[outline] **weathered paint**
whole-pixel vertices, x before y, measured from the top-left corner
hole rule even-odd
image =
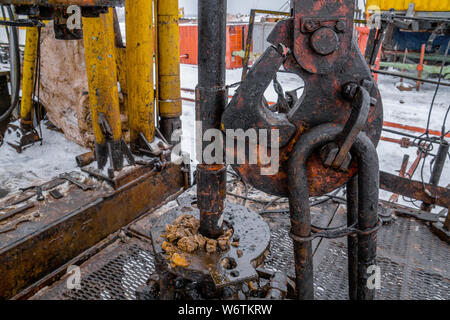
[[[153,31],[153,1],[145,0],[135,0],[126,2],[126,31],[127,47],[126,51],[127,63],[127,76],[128,106],[130,133],[130,138],[132,145],[138,142],[140,132],[144,135],[149,142],[154,140],[155,124],[154,97],[153,66],[154,38]]]
[[[38,51],[39,31],[37,27],[28,27],[26,31],[26,42],[24,56],[23,68],[22,91],[21,114],[21,123],[25,125],[32,125],[32,114],[33,102],[34,84],[35,72],[37,55]]]
[[[97,144],[103,145],[106,141],[98,122],[99,113],[105,114],[106,119],[111,127],[114,140],[120,140],[122,133],[120,115],[119,99],[117,81],[117,71],[115,47],[112,36],[113,28],[112,16],[110,12],[109,14],[102,14],[97,18],[89,18],[83,17],[84,42],[85,48],[86,65],[89,88],[89,99],[91,108],[92,122]]]
[[[94,245],[114,232],[127,225],[147,211],[159,206],[169,197],[183,189],[183,175],[180,166],[171,164],[160,172],[149,167],[141,167],[120,176],[119,187],[115,190],[105,190],[100,183],[96,183],[92,191],[84,191],[72,185],[63,198],[59,200],[48,199],[35,205],[35,207],[12,219],[10,223],[14,224],[26,219],[13,230],[0,233],[0,300],[8,299],[47,275]]]
[[[182,108],[180,86],[180,51],[179,47],[180,39],[180,34],[178,24],[178,0],[165,0],[163,1],[158,1],[158,71],[159,104],[160,116],[166,118],[171,118],[180,117],[182,112]]]

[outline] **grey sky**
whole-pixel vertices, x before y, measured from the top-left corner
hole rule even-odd
[[[288,0],[228,0],[228,12],[230,13],[237,14],[235,13],[249,14],[250,10],[254,8],[256,9],[279,10]],[[197,12],[197,0],[179,0],[179,6],[185,8],[185,16],[196,16]],[[359,0],[361,8],[363,0]]]

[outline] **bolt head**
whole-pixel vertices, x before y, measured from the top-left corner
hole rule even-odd
[[[331,167],[339,151],[339,149],[336,143],[329,143],[323,147],[320,153],[323,164],[326,167]]]
[[[342,93],[343,93],[344,98],[351,100],[353,99],[355,95],[358,88],[358,86],[356,83],[352,82],[351,82],[344,85]]]
[[[314,32],[310,40],[311,45],[315,52],[319,54],[324,56],[329,55],[336,51],[339,46],[339,39],[335,31],[327,27],[322,27]]]
[[[339,169],[339,170],[343,171],[347,171],[349,167],[352,160],[352,157],[350,153],[348,153],[346,158]]]
[[[309,20],[307,21],[306,21],[304,26],[307,31],[313,31],[316,27],[316,23],[314,21],[310,20]]]

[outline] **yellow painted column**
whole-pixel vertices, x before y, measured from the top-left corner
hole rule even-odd
[[[28,27],[26,30],[26,40],[24,56],[23,69],[22,90],[21,113],[21,124],[27,126],[32,126],[33,122],[32,116],[35,72],[38,47],[39,35],[39,31],[37,27]]]
[[[111,128],[113,141],[119,141],[122,135],[120,115],[119,99],[117,81],[117,69],[115,57],[115,45],[111,36],[113,25],[110,21],[111,16],[108,14],[101,14],[100,17],[94,18],[83,17],[83,27],[86,65],[89,88],[89,97],[93,127],[97,145],[104,145],[106,141],[98,121],[100,112],[104,114],[108,123]]]
[[[105,23],[106,33],[109,38],[110,38],[110,42],[112,45],[112,49],[111,51],[114,58],[115,63],[117,67],[117,63],[118,49],[116,46],[116,37],[114,27],[114,17],[113,8],[109,8],[107,13],[105,15]],[[118,80],[118,73],[116,73],[117,78]]]
[[[149,142],[153,142],[155,130],[155,107],[154,103],[155,97],[154,86],[153,59],[154,47],[153,24],[153,1],[149,0],[134,0],[125,2],[126,16],[126,46],[127,68],[128,106],[128,112],[130,131],[130,138],[132,149],[137,147],[142,144],[139,141],[139,134],[142,133]]]
[[[180,36],[179,31],[179,15],[178,0],[158,0],[158,15],[157,19],[158,27],[158,73],[159,105],[161,121],[161,130],[168,140],[173,131],[181,127],[181,123],[179,119],[182,114],[182,105],[180,89],[180,57],[179,40]]]

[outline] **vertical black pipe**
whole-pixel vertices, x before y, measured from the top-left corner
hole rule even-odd
[[[357,247],[358,243],[356,235],[351,235],[347,237],[348,261],[348,266],[349,300],[357,300],[357,286],[358,272],[357,268],[358,262],[358,254]],[[358,180],[357,176],[353,176],[347,184],[347,225],[351,226],[358,222]]]
[[[449,150],[450,144],[446,141],[442,141],[439,147],[438,152],[435,159],[433,168],[431,176],[429,183],[430,184],[434,186],[438,186],[447,157]],[[431,211],[432,206],[430,204],[424,203],[423,203],[421,207],[422,210],[427,211]]]
[[[375,296],[375,288],[369,287],[368,281],[369,277],[373,275],[368,273],[369,267],[376,266],[376,252],[377,232],[365,233],[363,232],[376,227],[378,223],[379,180],[379,163],[376,149],[372,142],[364,133],[360,133],[352,148],[351,152],[358,160],[358,229],[364,233],[358,234],[358,275],[357,300],[373,300]]]
[[[289,198],[291,221],[291,234],[295,237],[307,238],[311,236],[311,221],[308,184],[306,166],[301,165],[296,168],[292,166],[292,173],[296,170],[298,170],[295,174],[289,174],[289,177],[292,177],[289,182]],[[297,298],[300,300],[314,300],[313,274],[312,240],[303,240],[299,241],[294,238],[294,253],[296,277],[296,284]]]
[[[198,0],[198,84],[196,90],[196,120],[201,122],[201,132],[197,133],[203,135],[209,129],[220,129],[220,126],[222,114],[228,102],[228,98],[226,86],[226,15],[227,10],[226,0]],[[198,152],[202,151],[211,142],[207,141],[198,141]]]
[[[199,0],[198,3],[198,60],[199,86],[204,88],[225,87],[225,71],[226,41],[226,22],[227,4],[226,0]]]
[[[307,167],[307,161],[315,150],[319,150],[327,143],[334,141],[342,131],[342,128],[333,124],[324,124],[314,128],[302,136],[295,146],[288,163],[288,184],[291,219],[291,235],[294,241],[294,251],[296,278],[297,299],[314,299],[313,280],[313,267],[311,249],[311,224]],[[378,222],[379,165],[376,150],[372,142],[364,133],[360,133],[352,148],[352,153],[358,160],[358,204],[358,227],[362,232],[358,236],[358,246],[357,250],[358,264],[357,299],[370,300],[374,298],[374,289],[370,289],[367,282],[369,275],[367,271],[369,267],[376,264],[376,232],[366,232],[376,227]],[[352,211],[357,201],[352,198]],[[352,194],[355,195],[354,188]]]
[[[203,235],[214,238],[222,234],[222,215],[226,184],[226,172],[223,160],[218,163],[203,164],[203,149],[212,142],[203,140],[204,133],[210,129],[220,130],[221,117],[228,101],[228,96],[226,86],[226,24],[227,4],[226,0],[198,0],[198,84],[196,90],[196,121],[202,127],[197,127],[197,158],[199,162],[197,169],[198,174],[197,187],[198,205],[200,212],[200,231]],[[216,150],[223,150],[222,139],[216,139]]]
[[[314,300],[313,271],[312,241],[308,239],[311,235],[311,221],[309,195],[309,187],[307,173],[307,162],[314,150],[321,147],[327,142],[333,141],[340,132],[338,128],[326,125],[322,125],[314,128],[299,139],[288,162],[288,181],[289,199],[291,222],[291,235],[294,241],[294,252],[296,279],[296,291],[298,300]]]

